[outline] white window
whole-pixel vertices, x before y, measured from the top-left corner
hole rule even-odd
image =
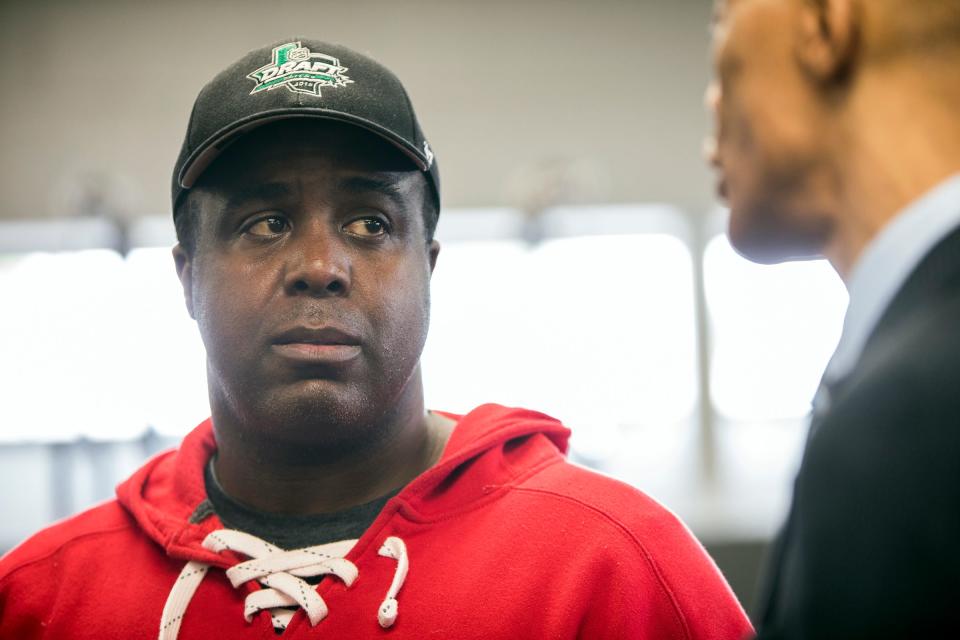
[[[434,408],[463,412],[485,402],[527,407],[556,416],[574,428],[574,447],[592,461],[610,463],[609,457],[622,455],[621,437],[632,429],[653,429],[653,438],[674,436],[678,424],[688,424],[697,403],[696,346],[692,262],[686,243],[656,221],[678,214],[657,211],[653,222],[650,211],[640,207],[565,210],[544,220],[545,240],[532,246],[516,238],[444,243],[433,279],[432,323],[423,361],[427,401]],[[594,235],[565,236],[585,231]],[[456,224],[456,212],[448,216]]]
[[[756,265],[737,255],[724,235],[709,241],[704,258],[704,274],[713,348],[711,379],[712,399],[717,412],[726,419],[740,421],[771,421],[802,418],[807,414],[822,373],[838,341],[848,298],[842,282],[826,261],[794,262],[770,266]]]
[[[9,255],[0,258],[0,293],[4,302],[0,320],[0,385],[4,400],[0,409],[0,439],[7,441],[59,441],[84,436],[96,439],[120,439],[138,435],[144,426],[131,401],[130,363],[139,348],[136,336],[130,332],[124,264],[120,255],[107,249]]]

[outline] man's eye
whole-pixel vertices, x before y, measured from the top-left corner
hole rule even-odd
[[[264,236],[262,237],[277,235],[289,229],[289,224],[287,220],[278,216],[269,216],[271,217],[262,218],[252,223],[245,231],[248,234],[255,236]]]
[[[371,217],[367,218],[361,218],[353,221],[344,226],[344,230],[355,235],[365,237],[378,237],[386,234],[388,230],[386,222],[378,218]]]

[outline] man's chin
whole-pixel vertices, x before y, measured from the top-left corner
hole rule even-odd
[[[817,259],[821,257],[822,245],[821,234],[814,229],[806,229],[800,224],[792,225],[780,219],[786,217],[776,215],[769,210],[754,212],[731,205],[728,233],[730,244],[740,256],[759,264],[775,264],[792,261]]]
[[[321,421],[345,424],[364,419],[363,415],[370,405],[366,400],[368,395],[354,384],[342,381],[326,379],[308,379],[285,385],[274,392],[268,409],[286,415],[290,420],[300,416],[312,422]]]
[[[318,445],[339,440],[346,435],[355,433],[375,420],[376,409],[369,400],[370,394],[349,383],[324,379],[310,379],[287,384],[260,394],[255,398],[247,397],[244,401],[245,422],[256,426],[258,432],[281,441],[306,445]]]
[[[818,253],[808,251],[798,247],[793,247],[786,243],[768,239],[737,242],[731,236],[731,244],[736,252],[742,257],[756,264],[771,265],[787,262],[817,259],[821,257]]]

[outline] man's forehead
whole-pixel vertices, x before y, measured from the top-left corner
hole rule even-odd
[[[225,199],[225,207],[229,209],[251,202],[273,201],[297,196],[305,185],[304,174],[290,173],[280,173],[272,176],[268,171],[263,181],[236,180],[226,184],[213,185],[212,190],[223,195]],[[346,196],[375,193],[401,200],[413,185],[414,173],[394,173],[345,171],[326,175],[330,180],[330,186],[333,191]]]

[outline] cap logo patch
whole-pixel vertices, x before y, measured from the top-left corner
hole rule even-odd
[[[292,92],[308,94],[321,97],[321,87],[342,87],[354,82],[344,73],[349,69],[341,66],[338,59],[321,53],[313,53],[299,42],[290,42],[274,48],[272,54],[272,62],[258,69],[246,76],[257,83],[249,94],[272,90],[284,86]]]

